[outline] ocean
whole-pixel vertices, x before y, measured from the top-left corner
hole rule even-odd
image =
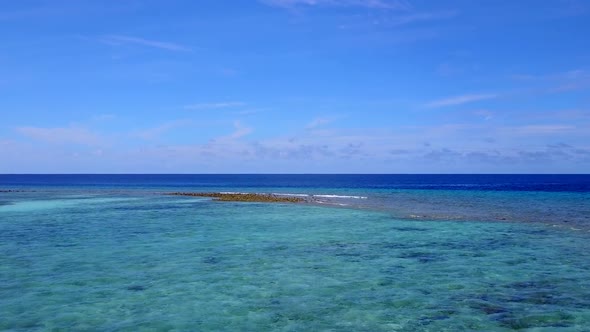
[[[590,175],[0,175],[0,331],[474,331],[590,331]],[[175,191],[271,193],[313,198],[313,203],[298,204],[218,202],[208,198],[165,195]]]

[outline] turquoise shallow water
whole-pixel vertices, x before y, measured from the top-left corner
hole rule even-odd
[[[209,200],[158,195],[145,191],[119,193],[90,190],[69,191],[44,191],[0,194],[0,209],[0,330],[31,331],[60,330],[147,331],[188,331],[203,330],[250,331],[512,331],[590,331],[590,234],[574,227],[554,227],[551,223],[471,221],[464,217],[457,221],[426,217],[405,220],[384,205],[383,192],[372,193],[378,197],[359,209],[325,206],[214,202]],[[566,203],[583,211],[588,205],[579,195]],[[429,210],[453,209],[434,204]],[[416,192],[399,201],[410,202]],[[515,196],[509,193],[505,200],[512,203]],[[498,204],[493,199],[480,204]],[[436,200],[447,199],[442,192]],[[351,193],[359,191],[342,190],[338,193]]]

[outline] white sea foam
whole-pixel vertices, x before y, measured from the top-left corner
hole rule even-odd
[[[331,198],[344,198],[361,199],[367,199],[367,197],[363,196],[355,196],[337,195],[313,195],[313,197]]]
[[[302,194],[284,193],[272,193],[272,195],[281,196],[301,197],[309,197],[309,195],[307,194]]]
[[[290,193],[266,193],[260,192],[255,194],[262,195],[273,195],[277,196],[298,197],[302,197],[323,198],[327,198],[348,199],[366,199],[369,197],[363,196],[352,196],[344,195],[322,194],[314,194]],[[252,193],[238,192],[218,192],[221,194],[250,194]]]

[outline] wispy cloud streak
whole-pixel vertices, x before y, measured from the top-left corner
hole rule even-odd
[[[148,47],[161,49],[171,51],[179,52],[186,51],[191,51],[188,47],[175,43],[153,40],[135,37],[131,36],[115,35],[109,35],[104,37],[100,39],[105,43],[113,45],[133,44]]]
[[[70,144],[89,145],[91,146],[103,144],[103,139],[96,134],[85,128],[79,127],[67,127],[47,128],[39,127],[25,126],[16,128],[16,131],[23,136],[48,143],[61,144]]]
[[[234,132],[227,136],[222,138],[231,139],[237,139],[247,135],[253,132],[253,128],[245,126],[239,121],[235,121],[234,124]]]
[[[132,136],[142,138],[140,139],[149,140],[154,139],[174,129],[190,124],[190,121],[186,120],[178,120],[174,121],[168,122],[159,126],[139,131],[133,133]]]
[[[184,105],[184,109],[189,110],[200,110],[213,109],[230,108],[235,107],[244,106],[247,104],[243,102],[239,102],[232,101],[228,102],[222,102],[204,103],[200,103],[188,105]]]
[[[467,94],[469,95],[464,95],[447,98],[430,102],[424,105],[427,107],[434,108],[439,107],[454,106],[485,100],[496,98],[498,96],[495,94]]]
[[[410,4],[404,0],[259,0],[263,3],[273,6],[288,8],[299,6],[328,6],[351,7],[360,7],[376,9],[387,9],[406,10],[411,8]]]
[[[509,131],[516,134],[528,136],[533,135],[550,135],[561,134],[572,131],[576,129],[576,127],[571,125],[552,124],[550,125],[528,125],[516,127],[508,128],[506,129]]]
[[[414,23],[431,21],[438,20],[449,19],[455,17],[458,13],[455,11],[443,11],[441,12],[430,12],[416,13],[405,15],[398,16],[393,18],[389,21],[383,23],[388,24],[394,26],[398,26],[410,24]]]

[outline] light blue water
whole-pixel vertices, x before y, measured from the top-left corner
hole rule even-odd
[[[587,193],[547,192],[521,193],[401,191],[388,189],[264,188],[249,191],[287,191],[367,195],[368,199],[332,199],[348,207],[216,202],[206,199],[163,196],[152,190],[75,190],[35,188],[36,192],[0,193],[0,330],[31,331],[61,330],[146,331],[319,331],[590,331],[590,234],[582,228],[588,206]],[[536,218],[522,211],[538,211],[538,217],[550,213],[562,220],[569,210],[576,225],[546,217],[548,222],[535,222]],[[501,222],[492,215],[497,209],[510,218]],[[448,213],[462,216],[454,221]],[[530,220],[518,219],[526,214]]]

